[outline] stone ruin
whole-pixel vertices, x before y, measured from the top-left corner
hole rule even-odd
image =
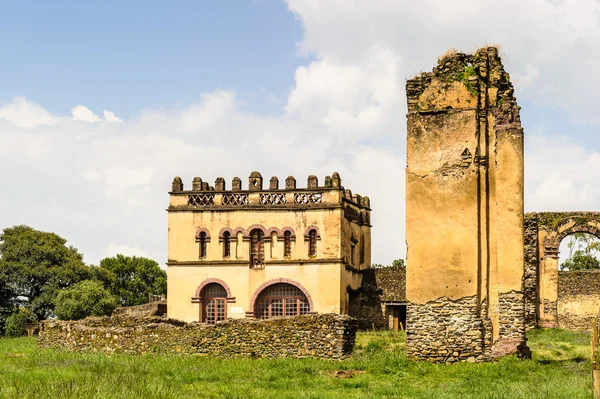
[[[440,58],[433,71],[408,80],[406,86],[408,110],[406,189],[407,293],[407,351],[410,358],[451,363],[461,361],[481,362],[509,354],[530,355],[525,336],[525,303],[522,285],[524,270],[524,233],[523,188],[524,184],[523,133],[513,87],[495,47],[488,47],[469,54],[451,52]]]

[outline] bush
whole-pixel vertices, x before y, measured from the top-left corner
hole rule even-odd
[[[86,280],[76,284],[71,288],[60,291],[55,301],[55,313],[58,318],[64,320],[78,320],[90,316],[101,316],[110,315],[118,305],[117,299],[103,286],[102,282],[95,280]]]
[[[23,308],[19,308],[19,309],[7,317],[5,323],[5,335],[8,337],[19,337],[24,335],[25,325],[29,323],[37,322],[37,319],[34,314],[27,310]]]

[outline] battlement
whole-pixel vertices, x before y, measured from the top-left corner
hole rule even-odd
[[[279,179],[275,176],[271,177],[268,188],[263,188],[263,176],[258,172],[254,171],[248,176],[248,189],[243,189],[241,180],[238,176],[232,179],[231,189],[227,191],[225,179],[221,177],[216,178],[214,187],[199,177],[193,177],[191,190],[184,190],[183,180],[178,176],[173,179],[170,195],[170,205],[169,210],[213,210],[239,208],[306,208],[310,207],[323,208],[336,207],[357,208],[370,211],[370,197],[355,194],[341,185],[341,179],[338,173],[334,172],[332,176],[325,176],[324,185],[320,186],[316,175],[308,175],[306,188],[297,187],[296,180],[293,176],[286,177],[284,188],[279,188]]]

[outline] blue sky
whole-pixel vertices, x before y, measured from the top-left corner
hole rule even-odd
[[[84,104],[94,111],[108,107],[125,119],[147,107],[172,107],[197,101],[200,93],[220,89],[235,90],[244,107],[257,112],[280,113],[288,92],[294,83],[294,72],[297,66],[308,63],[311,59],[299,55],[296,45],[302,38],[302,26],[284,2],[275,0],[253,1],[106,1],[98,2],[64,1],[49,2],[24,0],[4,2],[0,16],[0,47],[3,53],[0,96],[5,101],[15,96],[23,96],[44,106],[52,112],[63,114],[68,112],[74,104]]]
[[[506,0],[502,2],[422,0],[418,2],[373,0],[74,1],[0,1],[0,169],[9,171],[0,190],[0,218],[4,225],[27,224],[38,229],[57,232],[82,251],[89,263],[119,253],[152,257],[162,263],[166,260],[166,207],[171,179],[178,174],[188,186],[195,175],[212,182],[217,176],[246,178],[253,169],[282,180],[291,173],[302,183],[310,173],[322,178],[338,170],[346,187],[371,198],[373,209],[373,262],[388,263],[404,255],[405,81],[416,73],[433,69],[439,56],[451,48],[469,52],[489,44],[499,44],[520,105],[526,145],[526,211],[585,210],[600,211],[600,139],[600,97],[600,8],[595,0]]]

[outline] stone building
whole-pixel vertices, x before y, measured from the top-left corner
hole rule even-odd
[[[229,190],[223,178],[217,178],[213,187],[198,177],[193,179],[191,190],[185,190],[181,178],[177,177],[173,180],[168,213],[168,317],[188,322],[199,321],[210,323],[233,318],[271,318],[311,313],[357,314],[360,306],[360,291],[362,271],[370,267],[371,247],[370,198],[358,195],[343,187],[338,173],[326,177],[323,185],[319,185],[317,177],[309,175],[306,188],[297,188],[295,177],[289,176],[285,181],[284,187],[280,188],[277,177],[272,177],[265,188],[260,173],[254,172],[249,176],[247,189],[243,189],[241,179],[235,177]]]
[[[384,327],[396,331],[406,331],[406,314],[407,310],[406,289],[406,267],[401,266],[395,267],[388,267],[373,269],[374,271],[377,287],[380,291],[380,301],[382,313],[385,321]]]
[[[512,353],[528,354],[525,342],[525,301],[522,285],[524,274],[524,230],[523,187],[524,183],[523,136],[517,104],[509,75],[504,69],[496,47],[481,48],[473,54],[449,53],[439,59],[432,72],[424,73],[408,81],[406,87],[408,108],[407,131],[406,212],[407,263],[406,294],[409,302],[407,348],[410,357],[445,362],[482,361]]]

